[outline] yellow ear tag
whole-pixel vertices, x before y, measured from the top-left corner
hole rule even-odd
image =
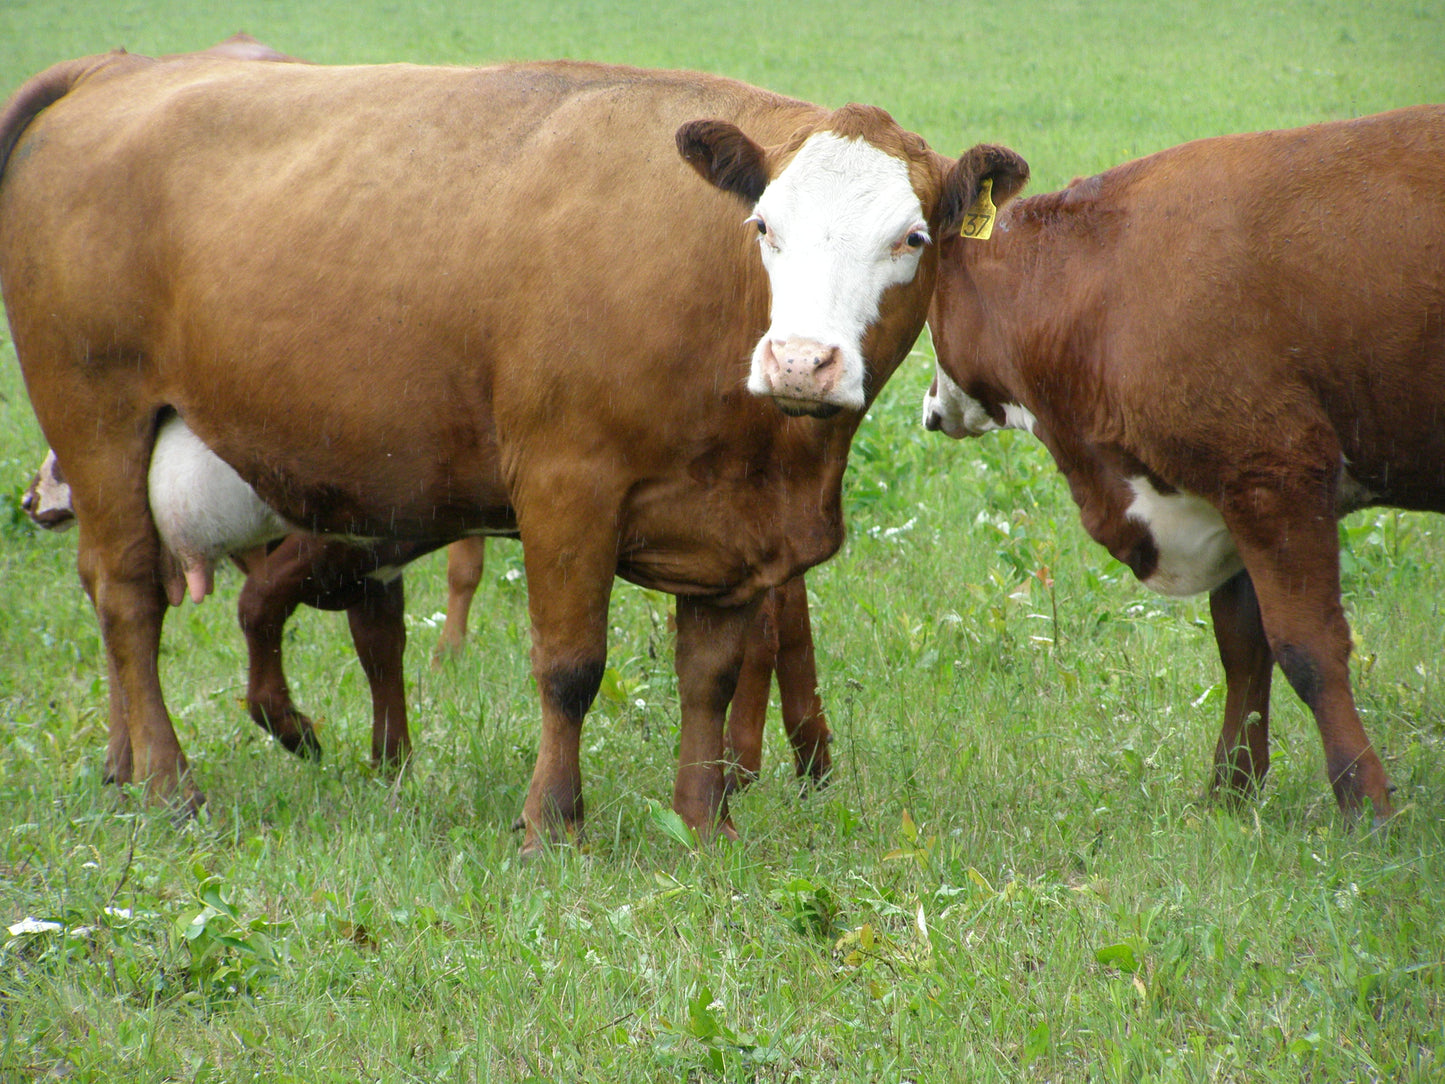
[[[965,214],[961,226],[961,236],[968,239],[986,240],[990,238],[997,215],[997,209],[991,200],[992,178],[987,178],[982,181],[977,198]]]

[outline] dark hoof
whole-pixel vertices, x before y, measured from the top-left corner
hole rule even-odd
[[[286,751],[306,760],[317,762],[322,759],[323,752],[320,742],[308,721],[306,728],[299,732],[286,735],[275,735],[278,741]]]

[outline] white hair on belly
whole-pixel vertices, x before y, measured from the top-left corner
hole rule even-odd
[[[1161,494],[1146,477],[1127,479],[1135,498],[1125,513],[1128,517],[1144,524],[1149,530],[1158,554],[1157,569],[1143,582],[1152,589],[1164,595],[1187,596],[1209,591],[1221,585],[1244,567],[1230,534],[1219,512],[1203,499],[1188,493]]]

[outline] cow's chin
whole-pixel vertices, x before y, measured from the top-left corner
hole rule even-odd
[[[784,414],[795,417],[807,416],[822,419],[830,418],[838,414],[843,408],[836,404],[818,401],[790,398],[774,395],[772,400]]]

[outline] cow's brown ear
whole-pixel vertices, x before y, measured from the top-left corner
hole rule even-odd
[[[680,155],[708,182],[721,189],[739,196],[751,205],[757,202],[770,180],[765,151],[734,125],[722,120],[696,120],[682,125],[675,134]]]
[[[1001,207],[1021,190],[1029,179],[1029,167],[1023,158],[1008,148],[996,145],[980,144],[967,151],[946,173],[940,200],[941,222],[939,229],[940,238],[958,233],[964,217],[977,200],[984,181],[991,180],[991,202],[996,207]]]

